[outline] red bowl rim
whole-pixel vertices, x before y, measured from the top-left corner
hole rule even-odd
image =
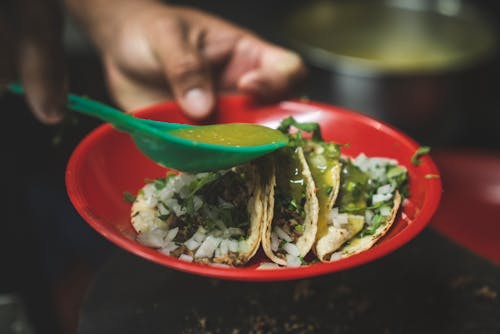
[[[130,252],[153,262],[182,271],[209,277],[243,281],[272,281],[291,280],[316,276],[339,271],[347,269],[373,261],[392,252],[412,240],[421,230],[427,226],[438,207],[442,192],[441,178],[431,178],[426,186],[426,195],[421,210],[412,222],[396,235],[371,249],[338,261],[327,263],[316,263],[312,265],[295,268],[264,269],[260,270],[245,268],[225,268],[186,262],[162,254],[125,237],[105,224],[92,214],[83,195],[79,189],[76,173],[73,173],[82,162],[94,143],[111,131],[118,131],[108,124],[104,124],[92,131],[77,145],[70,158],[67,166],[65,178],[68,195],[76,210],[93,229],[113,243]],[[360,113],[340,107],[316,102],[296,100],[282,101],[279,105],[290,103],[300,103],[343,114],[378,128],[396,139],[411,150],[416,151],[420,146],[417,142],[390,125]],[[427,154],[423,158],[419,169],[425,170],[425,174],[439,174],[437,166]],[[166,102],[133,112],[139,116],[176,102]],[[240,104],[248,98],[238,95],[228,95],[220,99],[228,101],[233,101]]]

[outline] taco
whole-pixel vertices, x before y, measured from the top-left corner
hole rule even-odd
[[[385,235],[395,220],[396,214],[401,203],[401,193],[406,194],[407,180],[407,170],[398,164],[396,160],[376,157],[368,158],[363,153],[354,159],[346,158],[341,158],[342,166],[339,196],[330,209],[326,224],[326,229],[318,233],[314,250],[320,261],[325,262],[334,261],[363,251],[372,247],[381,237]],[[332,205],[331,200],[327,205]]]
[[[295,267],[301,265],[303,257],[309,252],[314,242],[317,229],[318,209],[318,201],[315,195],[315,186],[312,176],[301,147],[285,147],[274,154],[273,172],[275,176],[270,179],[276,187],[270,186],[267,196],[267,207],[262,234],[262,246],[267,256],[277,264]]]
[[[132,225],[138,234],[137,240],[144,245],[156,248],[161,252],[183,260],[201,263],[212,263],[236,266],[245,264],[256,252],[259,246],[266,202],[262,190],[264,185],[268,185],[269,181],[260,177],[257,164],[253,163],[228,170],[208,173],[172,175],[149,183],[142,188],[133,204],[131,213]]]
[[[340,160],[340,148],[338,144],[334,143],[328,143],[321,140],[306,140],[303,145],[305,157],[311,171],[312,176],[316,186],[316,195],[318,199],[318,204],[319,208],[316,238],[318,240],[331,239],[331,230],[328,223],[331,211],[333,207],[339,191],[340,185],[340,174],[342,166]],[[321,258],[322,254],[317,254],[317,248],[313,247],[314,252]]]

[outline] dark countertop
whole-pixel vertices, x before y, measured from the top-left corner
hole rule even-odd
[[[98,274],[88,292],[81,314],[78,334],[110,333],[359,333],[367,331],[377,333],[500,333],[500,305],[497,294],[500,289],[500,271],[498,267],[480,258],[428,228],[408,245],[386,257],[366,265],[339,273],[304,280],[267,283],[246,283],[209,279],[179,272],[149,262],[123,251],[116,251]]]

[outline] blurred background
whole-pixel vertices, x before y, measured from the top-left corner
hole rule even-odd
[[[497,91],[500,79],[500,59],[498,55],[500,28],[500,2],[493,0],[470,1],[448,0],[383,0],[244,1],[190,1],[172,1],[196,7],[228,19],[251,30],[272,41],[298,51],[304,58],[311,71],[298,96],[341,106],[378,118],[406,132],[423,145],[431,145],[433,149],[468,148],[487,150],[497,156],[500,146],[500,95]],[[48,127],[40,124],[32,117],[23,101],[4,93],[0,98],[0,110],[6,117],[1,135],[2,151],[2,203],[6,203],[4,223],[11,227],[3,237],[1,252],[7,254],[7,268],[15,268],[0,281],[0,333],[73,333],[82,297],[93,275],[114,247],[89,228],[74,211],[65,193],[64,172],[68,158],[79,141],[100,123],[86,117],[71,117],[61,126]],[[110,103],[98,55],[70,17],[66,15],[65,40],[70,81],[70,91]]]

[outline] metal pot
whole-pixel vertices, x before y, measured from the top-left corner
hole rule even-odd
[[[458,0],[427,1],[423,0],[369,0],[350,0],[346,1],[310,1],[297,7],[286,16],[278,28],[286,44],[302,53],[311,69],[308,97],[343,106],[378,118],[397,126],[420,140],[430,144],[444,144],[454,141],[462,134],[470,116],[470,107],[488,98],[488,72],[496,51],[496,34],[486,18],[469,4]]]

